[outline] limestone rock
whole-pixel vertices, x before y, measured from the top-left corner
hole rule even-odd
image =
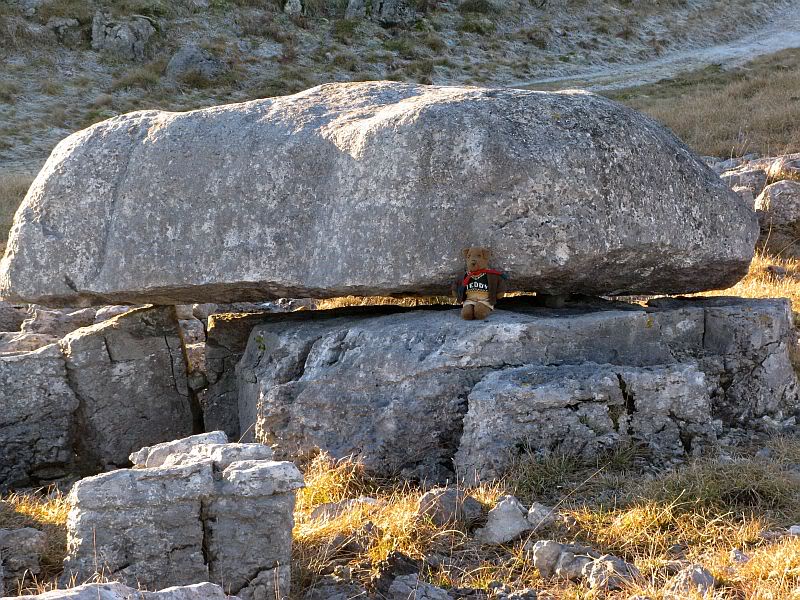
[[[212,451],[170,455],[174,463],[152,468],[123,469],[84,479],[74,485],[69,497],[71,508],[68,519],[68,548],[64,578],[90,576],[99,561],[111,575],[126,583],[154,588],[200,581],[220,583],[246,600],[285,596],[288,591],[295,490],[303,485],[302,476],[294,465],[266,460],[234,460],[250,453],[232,445],[210,444]],[[189,446],[195,451],[205,446],[187,442],[173,445],[172,449]]]
[[[21,326],[27,315],[24,307],[0,301],[0,332],[14,332],[19,331]]]
[[[348,2],[345,11],[345,19],[353,19],[362,18],[366,16],[366,8],[367,8],[365,0],[348,0]]]
[[[66,360],[67,373],[71,387],[81,402],[80,412],[81,444],[89,461],[102,466],[125,466],[132,451],[147,445],[192,434],[194,418],[186,381],[186,371],[177,328],[171,308],[152,308],[133,311],[109,321],[73,332],[59,342]]]
[[[732,188],[746,188],[750,190],[754,196],[758,196],[763,190],[767,182],[767,173],[762,168],[754,168],[746,165],[737,169],[725,172],[719,177]]]
[[[767,173],[769,180],[774,182],[784,180],[789,180],[800,181],[800,154],[788,154],[774,159],[769,166]]]
[[[224,62],[216,58],[208,51],[194,44],[188,44],[181,47],[171,58],[166,67],[166,77],[175,80],[179,80],[193,74],[209,80],[213,80],[223,74],[227,68]]]
[[[669,581],[665,587],[665,598],[668,600],[680,600],[688,595],[697,595],[704,597],[713,592],[715,584],[715,580],[712,574],[706,569],[699,565],[691,565],[681,570]]]
[[[305,593],[303,600],[364,600],[368,597],[366,590],[356,582],[343,580],[332,576],[325,576]]]
[[[418,575],[414,574],[404,575],[395,578],[390,587],[388,596],[389,600],[451,600],[446,590],[420,580]]]
[[[284,12],[289,16],[302,14],[303,8],[301,0],[287,0],[284,6]]]
[[[12,487],[20,487],[65,476],[73,465],[73,415],[80,403],[68,384],[65,364],[57,346],[52,345],[38,351],[0,357],[0,492]]]
[[[58,341],[57,337],[50,335],[44,334],[13,332],[0,332],[0,354],[13,354],[35,351]]]
[[[746,274],[758,232],[755,214],[704,164],[657,122],[610,100],[586,93],[426,86],[392,82],[326,84],[295,95],[180,113],[143,111],[110,119],[69,136],[56,147],[19,208],[0,270],[0,294],[8,300],[61,304],[230,302],[282,297],[329,297],[345,295],[445,294],[462,266],[462,245],[489,246],[517,289],[553,294],[579,293],[601,295],[689,292],[729,286]],[[271,149],[254,158],[252,147]]]
[[[713,445],[717,436],[712,415],[712,403],[704,373],[693,364],[681,364],[664,367],[624,368],[586,363],[578,366],[530,366],[506,369],[489,374],[474,386],[468,396],[469,411],[464,420],[463,433],[455,460],[459,470],[470,483],[500,477],[510,465],[515,452],[520,448],[536,456],[546,456],[552,453],[582,456],[588,461],[614,448],[633,443],[649,446],[659,461],[699,452]]]
[[[426,493],[419,499],[417,511],[418,516],[430,518],[433,523],[439,527],[455,523],[462,523],[469,525],[479,519],[482,513],[482,505],[475,498],[466,495],[462,489],[454,487],[434,488]]]
[[[755,201],[755,206],[759,219],[761,230],[761,244],[767,243],[778,252],[785,253],[787,249],[795,251],[800,245],[800,189],[800,181],[783,180],[768,186]]]
[[[599,589],[604,591],[611,590],[618,590],[640,578],[641,574],[635,566],[617,557],[609,555],[605,555],[594,560],[584,567],[583,574],[586,579],[588,584],[591,589]]]
[[[82,33],[79,21],[73,18],[56,17],[52,17],[47,21],[46,26],[53,31],[60,42],[70,48],[75,48],[79,47],[82,41]]]
[[[412,4],[406,0],[377,0],[371,6],[371,18],[385,26],[410,25],[416,20],[416,12]]]
[[[121,583],[91,583],[65,589],[58,589],[36,595],[28,596],[32,600],[237,600],[235,596],[228,596],[219,585],[206,582],[183,586],[166,588],[160,591],[150,592],[128,587]]]
[[[193,317],[188,319],[181,319],[178,321],[182,339],[184,344],[193,344],[205,342],[206,338],[205,327],[201,321]]]
[[[489,544],[500,544],[509,542],[531,528],[526,516],[527,512],[515,497],[509,495],[501,498],[495,506],[489,511],[485,527],[477,530],[476,536],[481,542]]]
[[[539,572],[542,577],[547,578],[551,577],[555,572],[556,566],[563,549],[562,544],[551,540],[538,540],[532,547],[530,551],[533,565]]]
[[[34,306],[30,311],[29,315],[23,322],[20,329],[22,333],[28,333],[53,336],[57,338],[61,338],[77,329],[93,325],[95,321],[96,311],[91,308],[76,310],[49,310]]]
[[[191,433],[195,418],[186,385],[186,375],[176,325],[168,308],[135,310],[100,324],[75,330],[60,341],[30,352],[18,345],[15,352],[2,352],[4,334],[0,334],[0,489],[24,485],[45,484],[75,471],[90,473],[109,467],[127,465],[129,453],[135,449]],[[51,336],[30,333],[13,335],[27,338],[15,342],[35,345],[56,340]]]
[[[42,532],[29,527],[17,529],[0,529],[0,557],[2,561],[2,572],[0,572],[0,589],[2,589],[2,581],[5,580],[5,588],[10,592],[16,589],[17,582],[28,576],[36,576],[41,572],[40,563],[40,557],[45,553],[47,540],[46,535]]]
[[[130,311],[136,307],[125,305],[111,305],[107,306],[99,307],[96,312],[95,319],[95,324],[105,321]]]
[[[495,475],[509,460],[500,431],[521,441],[532,439],[531,449],[542,456],[558,448],[570,450],[565,433],[586,458],[595,459],[594,453],[639,439],[667,460],[700,451],[725,427],[752,426],[767,416],[782,423],[798,411],[797,379],[788,356],[793,334],[790,308],[786,301],[708,298],[653,301],[648,308],[619,303],[576,303],[563,309],[546,309],[523,300],[505,299],[486,322],[466,326],[455,309],[296,313],[278,318],[260,315],[228,320],[227,334],[220,334],[222,360],[214,358],[210,336],[209,372],[221,373],[213,390],[225,389],[227,407],[238,414],[241,432],[274,446],[280,458],[304,457],[322,449],[339,458],[354,454],[370,472],[436,481],[453,479],[453,458],[465,470]],[[493,397],[493,383],[502,383],[520,402]],[[248,327],[252,329],[247,348],[234,374],[239,345]],[[532,415],[536,412],[560,416],[540,424]],[[526,380],[541,382],[535,394],[520,384]],[[479,414],[503,429],[481,425]],[[238,407],[232,404],[238,389]]]
[[[527,512],[527,519],[530,525],[535,529],[546,527],[556,522],[558,518],[558,513],[555,509],[536,502],[534,502]]]
[[[91,45],[94,50],[110,52],[127,60],[143,60],[148,41],[157,32],[149,18],[141,16],[136,16],[120,21],[113,20],[109,14],[98,10],[94,16],[92,24],[92,38]]]
[[[224,432],[214,431],[157,444],[153,446],[144,447],[137,451],[130,454],[129,458],[134,467],[151,468],[162,466],[169,456],[176,454],[185,454],[190,452],[195,446],[209,444],[228,444],[228,439]]]

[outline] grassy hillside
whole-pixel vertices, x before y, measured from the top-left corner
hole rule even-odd
[[[701,154],[721,157],[740,156],[752,152],[767,156],[800,152],[800,49],[793,49],[756,59],[739,68],[727,71],[714,67],[684,74],[676,78],[650,85],[613,92],[609,96],[651,115],[669,127],[692,148]]]

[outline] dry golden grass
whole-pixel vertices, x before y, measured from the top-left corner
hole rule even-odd
[[[606,594],[605,598],[627,598],[637,592],[662,599],[672,563],[677,558],[698,562],[709,568],[722,585],[715,598],[792,598],[800,578],[800,541],[786,538],[771,542],[761,532],[794,524],[800,517],[800,478],[789,468],[800,455],[800,440],[779,437],[769,444],[773,454],[769,462],[744,457],[731,464],[700,460],[656,479],[645,480],[626,470],[630,464],[617,456],[593,467],[558,458],[526,465],[519,462],[506,480],[468,491],[490,506],[500,494],[514,492],[527,503],[540,498],[532,494],[537,485],[519,486],[523,479],[535,478],[539,486],[553,485],[561,499],[564,522],[533,533],[530,537],[504,546],[480,546],[465,528],[456,526],[436,527],[430,520],[416,516],[417,502],[423,490],[369,480],[354,461],[335,461],[321,454],[306,469],[307,486],[298,497],[295,532],[295,593],[298,597],[323,574],[345,566],[353,577],[369,586],[379,563],[395,550],[421,562],[423,578],[442,587],[467,586],[485,589],[492,581],[501,581],[516,589],[533,587],[550,592],[556,598],[601,598],[584,585],[541,578],[523,549],[526,541],[546,538],[581,543],[625,558],[639,567],[644,578],[624,591]],[[376,498],[376,504],[354,503],[331,517],[310,518],[313,510],[322,504],[365,496]],[[744,565],[733,562],[731,550],[739,550],[752,558]]]
[[[27,175],[15,174],[0,174],[0,258],[4,252],[9,230],[12,224],[14,214],[25,195],[32,181],[32,177]]]
[[[0,498],[0,529],[30,527],[43,531],[46,535],[46,551],[40,560],[42,571],[39,577],[18,582],[16,590],[7,590],[7,593],[33,592],[38,593],[55,587],[56,579],[63,569],[62,562],[66,552],[66,521],[69,508],[65,496],[54,490],[49,492],[35,493],[15,493]]]
[[[731,288],[700,293],[701,296],[737,296],[749,298],[787,298],[791,300],[794,313],[800,312],[800,259],[792,258],[781,258],[761,252],[757,252],[750,266],[748,274],[739,282]]]
[[[743,155],[752,151],[766,156],[800,151],[800,49],[793,49],[759,58],[729,72],[713,67],[683,74],[675,78],[654,84],[612,92],[608,95],[652,116],[665,124],[692,148],[702,154],[722,157]]]

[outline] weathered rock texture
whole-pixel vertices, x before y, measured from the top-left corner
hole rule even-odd
[[[516,288],[554,294],[573,292],[600,294],[684,292],[729,286],[745,274],[759,229],[753,211],[675,137],[651,119],[604,98],[585,93],[425,86],[388,82],[323,85],[295,95],[184,113],[137,112],[100,123],[61,141],[37,177],[16,216],[0,272],[0,296],[52,304],[151,302],[155,303],[222,302],[279,297],[448,293],[451,281],[461,268],[460,245],[490,246]]]
[[[503,301],[512,311],[499,309],[483,324],[462,323],[456,310],[412,311],[377,317],[295,314],[255,326],[238,369],[240,431],[254,433],[257,440],[276,445],[281,456],[302,456],[321,448],[338,457],[356,454],[372,471],[429,479],[452,477],[453,461],[469,479],[493,475],[510,459],[515,447],[541,454],[571,448],[587,456],[631,442],[651,449],[653,460],[666,462],[713,444],[721,428],[757,428],[790,419],[798,410],[797,380],[788,356],[792,333],[788,301],[721,298],[652,301],[648,308],[620,303],[573,305],[557,310],[532,307],[523,300]]]
[[[496,371],[483,378],[472,390],[467,399],[469,410],[464,419],[464,429],[455,462],[470,481],[499,477],[509,466],[514,453],[520,449],[539,456],[552,454],[577,455],[589,460],[626,444],[644,442],[661,461],[668,457],[698,454],[716,441],[709,391],[704,373],[693,364],[682,363],[661,367],[627,368],[584,363],[580,365],[546,366],[529,366]]]
[[[149,588],[212,581],[247,600],[285,597],[289,590],[290,560],[295,490],[303,485],[302,475],[292,463],[271,461],[271,449],[259,444],[200,444],[171,446],[178,453],[166,456],[162,467],[123,469],[81,480],[70,491],[71,508],[68,519],[68,553],[65,563],[65,579],[75,575],[80,580],[90,577],[98,567],[129,585],[140,585]]]
[[[98,583],[86,584],[66,589],[58,589],[36,595],[28,596],[31,600],[236,600],[236,597],[226,595],[221,586],[206,582],[178,587],[172,587],[155,592],[132,588],[120,583]]]
[[[46,534],[30,527],[16,529],[0,529],[0,596],[4,595],[3,588],[4,584],[8,594],[18,594],[19,586],[23,579],[37,576],[41,573],[40,558],[45,552],[47,544]]]
[[[105,468],[128,465],[128,454],[137,448],[191,434],[197,418],[186,387],[186,374],[175,320],[170,307],[135,310],[100,324],[74,331],[61,340],[35,351],[0,355],[0,489],[42,483],[66,476],[71,472],[97,472]]]

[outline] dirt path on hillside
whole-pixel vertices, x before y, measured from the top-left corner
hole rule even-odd
[[[776,19],[767,26],[746,36],[730,42],[703,48],[690,49],[673,52],[655,60],[626,65],[617,64],[606,67],[588,69],[576,74],[544,78],[520,83],[513,86],[534,89],[545,89],[582,88],[594,91],[610,90],[646,84],[673,77],[679,73],[700,69],[716,64],[728,68],[739,66],[757,57],[790,48],[800,48],[800,1],[794,6],[786,9],[780,19]]]

